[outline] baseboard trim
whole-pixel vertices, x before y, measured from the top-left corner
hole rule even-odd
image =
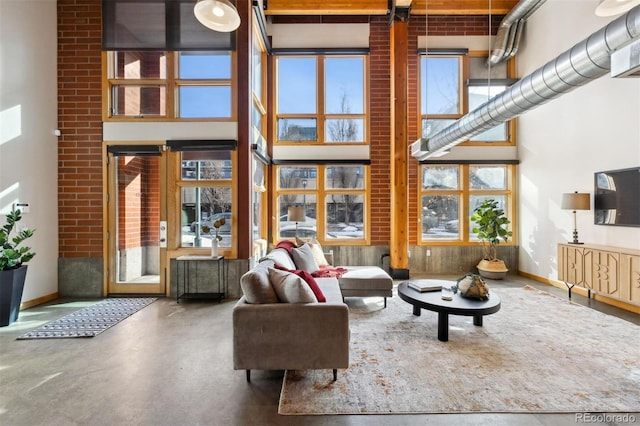
[[[40,297],[20,304],[20,310],[24,310],[35,306],[43,304],[52,300],[58,299],[59,298],[59,294],[58,292]]]
[[[640,306],[638,306],[595,293],[592,289],[591,294],[591,298],[598,301],[635,313],[640,314]],[[518,275],[559,288],[564,289],[568,291],[567,286],[562,282],[552,280],[532,274],[530,274],[519,270]],[[575,286],[571,289],[573,294],[579,294],[586,297],[588,296],[588,290],[581,287]]]

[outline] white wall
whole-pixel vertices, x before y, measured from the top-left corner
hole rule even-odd
[[[274,48],[338,48],[343,47],[354,48],[369,47],[369,24],[273,24],[269,23],[267,30],[269,34],[272,38],[271,43]]]
[[[4,216],[15,202],[29,203],[30,211],[19,224],[36,229],[36,235],[27,242],[37,254],[29,264],[22,303],[56,293],[58,289],[57,265],[58,253],[57,156],[57,138],[52,134],[57,125],[57,53],[56,0],[0,0],[0,223],[4,224]]]
[[[571,212],[560,209],[561,193],[577,191],[592,193],[592,207],[594,172],[640,166],[640,78],[612,79],[608,75],[576,89],[531,111],[520,117],[518,129],[519,171],[520,271],[557,281],[557,243],[572,241],[573,220]],[[549,0],[529,19],[517,63],[519,76],[525,76],[606,25],[615,18],[601,18],[594,15],[598,0]],[[594,225],[594,211],[578,211],[578,226],[580,241],[587,243],[640,249],[640,228]]]

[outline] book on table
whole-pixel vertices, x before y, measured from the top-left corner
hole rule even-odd
[[[420,281],[409,281],[408,286],[420,292],[439,291],[442,289],[442,285],[439,281],[424,280]]]

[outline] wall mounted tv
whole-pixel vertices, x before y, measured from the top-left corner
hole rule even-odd
[[[640,227],[640,167],[626,169],[598,172],[595,173],[594,203],[595,215],[595,224],[636,227]]]

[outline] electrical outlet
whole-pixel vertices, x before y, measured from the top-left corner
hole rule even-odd
[[[431,256],[431,251],[432,250],[428,249],[426,251],[426,256],[429,257]]]

